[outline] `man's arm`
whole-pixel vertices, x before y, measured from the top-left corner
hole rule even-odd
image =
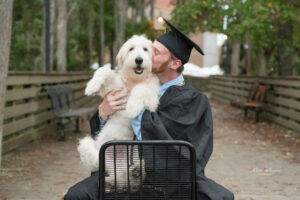
[[[125,92],[122,93],[123,88],[117,88],[113,90],[106,94],[101,103],[98,107],[97,111],[90,120],[90,124],[91,134],[94,139],[97,136],[101,129],[104,125],[106,120],[117,111],[119,110],[123,110],[126,108],[127,98],[127,93]]]
[[[102,127],[100,126],[100,122],[99,118],[98,109],[93,116],[90,120],[90,122],[89,120],[91,133],[92,138],[95,138],[98,134],[100,131]]]
[[[162,108],[157,112],[150,112],[146,110],[143,115],[142,122],[142,128],[141,126],[143,140],[184,140],[191,143],[194,147],[197,153],[197,158],[200,162],[203,170],[212,152],[213,146],[213,123],[210,105],[205,95],[196,95],[195,97],[188,100],[180,99]],[[187,95],[191,96],[192,94]]]
[[[113,115],[116,111],[121,110],[125,110],[127,101],[127,93],[125,92],[122,93],[123,88],[118,88],[114,89],[105,95],[103,100],[101,104],[99,105],[98,110],[99,116],[100,116],[102,120],[107,120],[107,118],[111,115]]]

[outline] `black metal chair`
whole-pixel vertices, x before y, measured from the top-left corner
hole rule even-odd
[[[162,199],[192,200],[196,199],[195,185],[196,163],[195,150],[190,143],[183,141],[159,141],[110,141],[101,146],[99,157],[100,161],[99,170],[99,196],[100,200],[135,199],[153,199],[157,200]]]
[[[71,120],[69,119],[71,119],[75,118],[76,122],[75,132],[80,132],[79,125],[79,118],[82,117],[87,116],[88,118],[95,112],[97,108],[96,107],[82,108],[78,108],[75,103],[74,100],[72,88],[68,85],[53,85],[55,86],[50,86],[44,87],[50,97],[53,111],[55,115],[59,118],[58,125],[58,127],[61,131],[61,138],[58,140],[65,140],[65,124]],[[68,121],[64,121],[65,118]]]

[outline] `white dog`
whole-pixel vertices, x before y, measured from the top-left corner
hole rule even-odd
[[[100,132],[95,140],[88,136],[80,140],[78,148],[80,155],[81,162],[91,171],[97,171],[99,166],[99,150],[104,143],[111,140],[132,140],[135,135],[131,126],[130,119],[137,117],[144,108],[154,112],[158,106],[159,102],[159,80],[152,72],[152,42],[143,36],[134,36],[127,41],[126,41],[119,51],[117,57],[118,70],[114,71],[109,68],[111,67],[101,67],[94,73],[93,78],[89,81],[85,90],[85,95],[98,95],[103,97],[113,89],[120,87],[124,87],[123,91],[128,91],[122,81],[121,77],[125,76],[131,79],[141,82],[131,89],[128,98],[126,106],[126,110],[122,110],[117,112],[109,118],[105,125]],[[137,162],[130,166],[130,180],[131,191],[134,191],[139,183],[140,177],[136,175],[131,175],[131,174],[135,174],[136,169],[140,169],[140,163]],[[117,172],[117,184],[118,190],[124,190],[127,185],[127,176],[121,172]],[[114,186],[114,176],[108,176],[105,181],[109,185]],[[108,170],[108,174],[113,174],[113,167],[105,165]],[[135,161],[139,161],[138,152],[133,155]],[[147,79],[151,81],[143,81]]]

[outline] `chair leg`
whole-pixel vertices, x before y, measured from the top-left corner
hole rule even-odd
[[[57,140],[62,141],[66,141],[65,126],[62,121],[62,119],[60,119],[59,122],[59,126],[61,134],[60,138]]]
[[[80,133],[79,122],[79,118],[76,118],[76,121],[75,130],[72,132],[76,133]]]
[[[61,131],[61,137],[57,140],[62,141],[66,141],[66,136],[64,128],[62,128]]]
[[[255,118],[255,122],[256,124],[259,120],[259,115],[261,111],[262,110],[256,110]]]
[[[248,117],[247,116],[247,107],[245,107],[244,110],[244,118]]]

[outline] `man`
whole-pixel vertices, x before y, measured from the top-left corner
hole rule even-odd
[[[196,176],[196,181],[197,199],[202,200],[230,200],[234,199],[233,193],[215,182],[205,177],[204,173],[204,169],[211,155],[213,147],[213,125],[210,105],[206,96],[195,90],[189,83],[185,83],[182,74],[183,66],[189,59],[192,48],[204,55],[201,49],[192,41],[178,30],[171,24],[165,20],[171,31],[164,34],[158,38],[153,44],[152,70],[158,77],[160,81],[160,104],[157,111],[152,113],[147,110],[142,111],[139,116],[131,120],[134,132],[138,140],[184,140],[190,142],[196,150],[197,163]],[[99,106],[98,112],[94,115],[90,122],[91,130],[94,137],[105,123],[109,116],[120,110],[125,109],[127,93],[122,93],[122,88],[116,88],[106,95],[103,101]],[[77,184],[70,189],[64,199],[98,199],[98,171],[90,177]],[[129,90],[136,84],[131,80],[124,78],[123,80]]]

